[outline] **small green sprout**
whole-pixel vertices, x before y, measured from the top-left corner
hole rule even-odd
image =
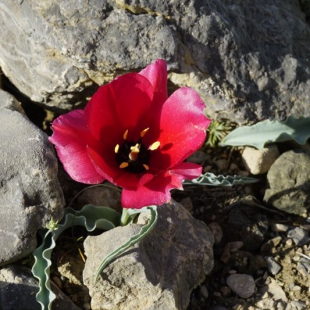
[[[234,126],[229,122],[227,121],[223,122],[221,121],[213,120],[209,126],[207,132],[208,132],[206,144],[204,145],[212,147],[216,147],[221,140],[231,131]]]
[[[58,227],[58,221],[54,221],[53,216],[50,221],[46,224],[46,228],[52,231],[57,229]]]

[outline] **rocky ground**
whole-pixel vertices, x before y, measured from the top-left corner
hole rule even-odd
[[[264,194],[266,187],[266,174],[258,177],[261,182],[248,186],[239,186],[234,188],[208,187],[193,190],[194,196],[190,196],[193,203],[192,213],[194,217],[203,221],[214,231],[216,240],[214,248],[215,266],[202,285],[193,292],[189,309],[293,309],[310,309],[309,299],[310,293],[310,241],[308,234],[310,227],[310,222],[308,218],[288,214],[266,205],[263,201]],[[211,153],[207,160],[207,166],[211,166],[214,173],[227,174],[246,174],[239,150],[232,153],[230,149],[218,149],[206,151]],[[250,277],[243,278],[238,275],[246,275]]]
[[[254,184],[230,187],[186,186],[183,192],[177,191],[173,193],[174,199],[182,203],[195,218],[206,223],[214,234],[215,239],[214,252],[215,261],[213,270],[206,278],[204,282],[192,292],[188,310],[209,309],[216,310],[235,309],[310,309],[309,297],[310,293],[310,239],[307,234],[310,229],[310,218],[286,213],[266,205],[263,201],[264,194],[267,186],[266,173],[258,176],[259,182]],[[90,309],[90,298],[86,287],[82,285],[83,253],[82,243],[86,234],[80,230],[64,234],[59,240],[57,247],[53,255],[53,267],[51,277],[54,283],[82,309]],[[245,168],[241,157],[242,149],[238,149],[215,147],[205,147],[197,155],[198,160],[204,166],[204,170],[215,174],[251,176]],[[24,107],[30,119],[49,134],[49,123],[55,116],[45,110],[31,106],[27,106],[27,102],[15,92],[18,99],[24,102]],[[60,168],[60,179],[68,203],[83,186],[74,182]],[[290,149],[291,145],[281,145],[281,151]],[[14,89],[7,89],[14,92]]]

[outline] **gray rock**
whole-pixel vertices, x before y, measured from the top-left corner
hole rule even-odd
[[[248,146],[244,148],[242,155],[242,160],[247,170],[253,174],[254,175],[262,174],[267,172],[276,159],[278,158],[280,154],[278,148],[276,144],[271,144],[267,145],[262,149],[256,149]]]
[[[11,262],[31,253],[36,248],[36,233],[38,229],[44,227],[50,220],[52,216],[55,220],[59,220],[62,216],[62,210],[64,203],[63,195],[57,177],[57,161],[52,147],[44,133],[34,125],[20,112],[22,110],[18,102],[10,95],[0,90],[0,121],[1,125],[0,138],[0,169],[1,173],[0,180],[1,185],[0,190],[1,203],[0,210],[0,225],[1,229],[0,238],[1,249],[0,254],[0,266]]]
[[[273,296],[272,300],[276,301],[280,300],[284,302],[288,302],[287,296],[282,288],[277,282],[277,281],[272,278],[273,277],[268,277],[266,283],[267,284],[263,286],[259,289],[259,293],[263,295],[267,292]]]
[[[282,268],[282,266],[278,263],[277,263],[273,257],[267,256],[269,257],[265,257],[266,262],[268,271],[270,273],[273,275],[275,275],[279,273]]]
[[[310,170],[310,156],[305,152],[297,150],[292,150],[282,154],[275,162],[269,170],[267,175],[268,187],[265,192],[264,201],[283,211],[299,215],[305,215],[310,206],[310,182],[309,178]]]
[[[41,308],[40,304],[36,300],[36,294],[38,291],[38,284],[36,279],[32,275],[30,270],[24,267],[17,265],[8,265],[0,270],[0,310],[40,310]],[[52,305],[53,310],[59,309],[74,310],[81,310],[75,304],[52,283],[52,288],[56,296],[56,299]]]
[[[310,88],[309,60],[310,48],[310,29],[300,8],[297,0],[289,1],[276,0],[272,2],[246,0],[233,3],[229,0],[212,0],[208,1],[192,0],[187,1],[186,5],[177,1],[133,0],[79,1],[78,5],[75,0],[30,1],[18,1],[2,0],[0,26],[3,31],[0,46],[0,65],[4,72],[19,89],[33,100],[50,107],[67,110],[86,102],[86,98],[93,93],[97,86],[111,80],[117,74],[140,69],[159,57],[168,60],[171,81],[178,86],[185,85],[195,88],[208,105],[208,114],[213,118],[220,117],[239,122],[277,118],[284,119],[288,114],[301,115],[310,115],[308,107]]]
[[[105,268],[96,284],[93,283],[94,274],[104,257],[117,248],[140,230],[140,225],[134,224],[114,229],[106,232],[101,235],[87,238],[84,243],[87,260],[83,274],[84,284],[89,287],[90,296],[92,297],[91,306],[93,310],[106,309],[150,309],[180,309],[186,309],[188,305],[191,291],[202,282],[213,266],[213,255],[212,251],[213,239],[212,234],[204,223],[194,219],[180,204],[174,202],[158,207],[159,218],[155,228],[143,241],[128,250]]]
[[[308,243],[310,240],[308,233],[309,232],[305,230],[300,227],[296,227],[296,228],[289,230],[287,234],[288,237],[293,239],[294,243],[298,246],[302,246]]]
[[[233,291],[242,298],[248,298],[252,296],[254,294],[255,290],[255,283],[253,278],[251,275],[243,274],[233,274],[227,277],[227,284],[232,290]]]

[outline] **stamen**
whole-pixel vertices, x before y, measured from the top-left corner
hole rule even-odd
[[[119,144],[116,145],[114,150],[116,154],[118,153],[119,149]]]
[[[141,130],[140,136],[141,138],[144,137],[144,136],[147,132],[149,129],[149,127],[147,128],[142,131]]]
[[[133,161],[136,161],[138,157],[138,155],[140,151],[140,144],[138,143],[134,146],[130,147],[131,152],[129,154],[129,159]]]
[[[127,129],[123,135],[123,139],[126,140],[128,135],[128,131]]]
[[[120,168],[122,169],[128,167],[129,166],[128,162],[122,162],[119,167]]]
[[[139,153],[140,149],[140,144],[138,143],[134,146],[130,147],[130,149],[132,152],[136,152]]]
[[[152,151],[158,149],[160,145],[160,141],[155,141],[157,142],[152,143],[149,147],[148,149]]]
[[[147,170],[149,170],[149,166],[145,164],[143,164],[143,167]]]

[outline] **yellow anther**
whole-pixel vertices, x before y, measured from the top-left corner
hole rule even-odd
[[[134,146],[130,147],[131,152],[129,154],[129,159],[133,161],[136,161],[138,157],[138,155],[140,151],[140,144],[138,143]]]
[[[119,145],[118,143],[115,147],[114,151],[116,152],[114,153],[118,153],[119,149]]]
[[[122,169],[128,167],[129,166],[128,162],[122,162],[119,167]]]
[[[145,164],[143,164],[143,167],[147,170],[149,170],[149,166]]]
[[[128,135],[128,131],[127,129],[123,135],[123,139],[126,140]]]
[[[140,149],[140,144],[138,143],[134,146],[130,147],[130,150],[133,152],[139,153]]]
[[[155,141],[157,142],[152,143],[149,147],[148,149],[152,151],[158,149],[160,145],[160,141]]]
[[[147,128],[142,131],[141,130],[140,136],[141,138],[144,137],[144,136],[147,132],[149,129],[149,127]]]

